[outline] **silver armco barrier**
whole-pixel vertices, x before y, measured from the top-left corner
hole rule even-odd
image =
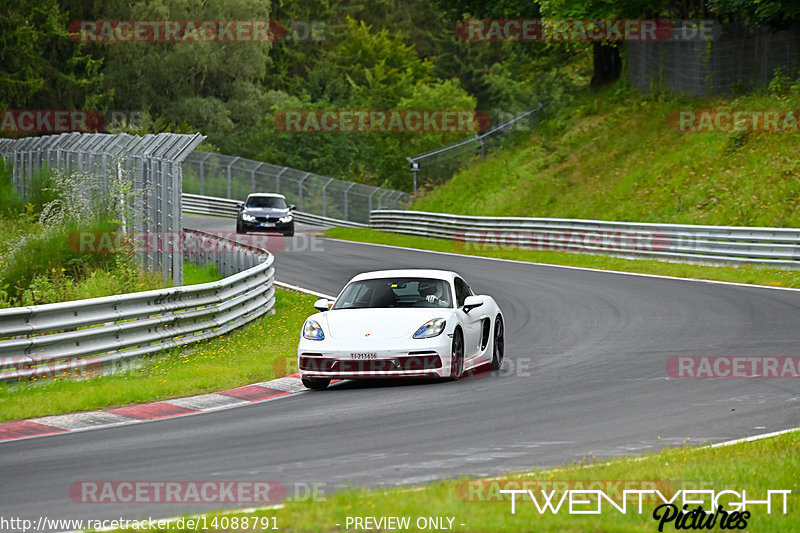
[[[235,218],[238,213],[238,209],[237,204],[245,199],[239,200],[183,193],[182,198],[182,209],[184,213],[198,214],[219,216],[231,218]],[[367,224],[327,217],[294,210],[293,214],[296,221],[312,225],[325,226],[356,227],[367,227]]]
[[[273,256],[264,250],[243,245],[197,231],[185,230],[185,256],[197,264],[214,262],[226,278],[215,282],[68,302],[6,309],[0,309],[0,381],[68,375],[72,377],[110,373],[132,366],[136,358],[174,347],[188,344],[224,334],[263,315],[272,309],[275,302]]]
[[[578,253],[606,254],[626,258],[663,260],[706,264],[755,263],[780,268],[800,268],[800,229],[783,228],[719,226],[620,222],[593,220],[543,218],[470,216],[413,211],[381,210],[370,213],[370,228],[398,233],[455,240],[463,244],[465,250],[479,252],[483,247],[500,246]]]

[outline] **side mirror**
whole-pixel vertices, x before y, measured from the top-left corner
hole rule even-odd
[[[314,308],[320,311],[328,311],[329,309],[329,300],[323,298],[323,299],[316,300],[314,304]]]
[[[292,204],[289,205],[289,210],[292,211],[296,209],[296,205]]]
[[[482,306],[484,302],[483,298],[479,296],[467,296],[464,302],[463,308],[466,313],[468,313],[473,309]]]
[[[244,203],[242,202],[237,202],[236,205],[236,207],[240,209],[244,208]]]

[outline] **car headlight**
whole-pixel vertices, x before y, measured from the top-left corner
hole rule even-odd
[[[412,337],[418,339],[435,337],[439,335],[444,331],[446,324],[445,318],[437,318],[429,321],[424,324],[417,330]]]
[[[307,339],[314,340],[324,340],[324,334],[320,325],[316,321],[312,320],[307,320],[303,327],[303,337]]]
[[[291,222],[293,218],[291,214],[289,214],[285,216],[280,218],[279,221],[281,223],[287,223]]]
[[[249,222],[253,222],[256,220],[255,216],[251,215],[247,213],[242,213],[241,217],[242,219],[243,220]]]

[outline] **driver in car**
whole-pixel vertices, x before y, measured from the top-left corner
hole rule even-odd
[[[434,283],[421,283],[419,287],[419,293],[427,302],[436,304],[442,306],[446,306],[447,302],[443,297],[442,288],[445,284],[432,282]]]

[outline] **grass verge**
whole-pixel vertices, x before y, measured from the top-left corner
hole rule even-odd
[[[638,510],[638,501],[635,496],[623,497],[622,490],[659,490],[667,500],[679,491],[702,490],[735,490],[739,495],[724,495],[718,502],[731,512],[734,503],[742,501],[741,492],[746,491],[748,501],[765,500],[769,490],[788,490],[787,513],[783,513],[781,496],[773,493],[771,514],[767,513],[766,505],[748,505],[747,530],[768,533],[800,530],[800,499],[798,495],[800,464],[800,430],[769,438],[714,448],[681,447],[663,450],[648,456],[618,458],[602,464],[580,463],[557,468],[509,475],[489,480],[446,480],[414,488],[393,488],[386,490],[353,489],[290,501],[281,508],[259,510],[247,513],[213,513],[202,515],[206,525],[219,530],[261,530],[251,525],[262,517],[270,517],[270,524],[285,532],[347,531],[348,517],[410,517],[411,528],[396,531],[420,531],[415,522],[421,517],[453,517],[452,530],[470,532],[658,532],[659,521],[653,518],[654,509],[662,502],[652,493],[644,496],[642,514]],[[530,500],[517,495],[515,514],[511,514],[510,496],[500,494],[497,490],[530,488],[542,503],[539,490],[554,491],[553,505],[557,504],[566,490],[602,490],[621,507],[623,498],[628,502],[624,514],[603,500],[600,514],[569,515],[568,499],[556,514],[548,510],[540,514]],[[705,511],[710,509],[709,495],[688,492],[679,494],[678,499],[701,500]],[[183,520],[161,530],[192,531]],[[575,510],[597,510],[597,499],[588,504],[576,504]],[[664,524],[663,531],[676,531],[675,522]],[[243,527],[242,517],[248,517],[250,527]],[[238,517],[238,527],[233,525],[233,517]],[[714,530],[719,530],[720,513]],[[357,530],[351,522],[349,531]]]
[[[800,271],[773,269],[747,265],[737,266],[708,266],[645,260],[631,260],[601,255],[529,250],[510,247],[495,247],[481,245],[479,250],[471,250],[462,243],[457,241],[404,235],[361,228],[333,228],[324,232],[324,236],[339,239],[437,251],[540,263],[678,277],[786,287],[800,287]]]
[[[191,285],[204,283],[221,280],[223,277],[219,272],[215,263],[207,263],[201,266],[185,260],[183,267],[183,271],[184,285]]]
[[[0,384],[0,421],[5,421],[57,414],[117,407],[217,391],[280,377],[296,371],[296,352],[298,335],[305,317],[312,313],[315,297],[276,288],[275,314],[266,316],[226,336],[201,342],[196,345],[174,350],[148,359],[140,368],[109,376],[101,376],[85,380],[54,379],[12,386]]]

